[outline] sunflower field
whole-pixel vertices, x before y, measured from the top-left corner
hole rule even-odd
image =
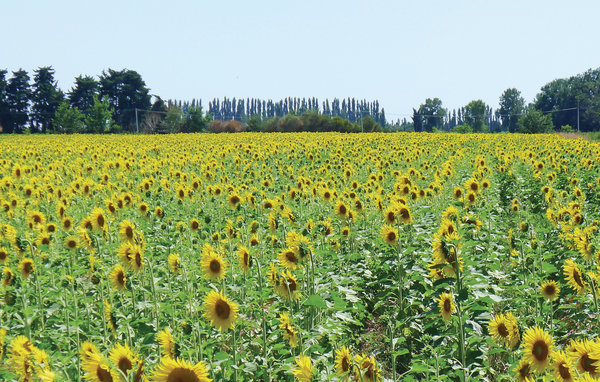
[[[0,380],[11,381],[448,381],[600,381],[600,232],[600,144],[551,135],[363,134],[312,133],[280,134],[242,133],[151,136],[0,136]]]

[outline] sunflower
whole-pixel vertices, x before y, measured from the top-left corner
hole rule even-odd
[[[558,299],[560,292],[560,288],[557,282],[552,280],[548,280],[550,281],[546,281],[541,285],[540,290],[540,292],[546,301],[550,302]]]
[[[311,359],[307,356],[302,354],[295,358],[296,366],[292,369],[292,373],[298,382],[311,382],[313,374],[312,363]]]
[[[201,258],[201,265],[202,271],[205,277],[210,280],[217,281],[223,280],[225,278],[227,265],[226,261],[219,252],[218,254],[211,245],[207,243],[204,247],[202,251]]]
[[[64,242],[65,247],[73,251],[77,249],[79,246],[80,245],[78,237],[70,236],[66,238]]]
[[[575,374],[572,363],[565,353],[562,351],[555,351],[552,356],[552,367],[556,380],[562,382],[573,382]]]
[[[461,200],[463,198],[464,192],[462,188],[458,187],[456,187],[453,191],[453,195],[452,193],[453,198],[457,200]]]
[[[349,348],[346,346],[341,347],[343,348],[335,350],[336,356],[336,368],[338,375],[344,379],[344,380],[348,380],[348,376],[352,365],[352,357],[350,354]]]
[[[531,375],[531,362],[524,358],[522,358],[517,366],[514,370],[516,374],[519,381],[528,381]]]
[[[143,216],[146,217],[148,213],[149,209],[149,207],[147,203],[143,202],[139,204],[138,209],[139,213]]]
[[[213,380],[208,377],[208,372],[206,366],[202,361],[194,365],[184,360],[167,357],[163,357],[160,363],[155,370],[153,375],[150,379],[151,382],[210,382]]]
[[[298,344],[298,332],[291,323],[289,316],[286,312],[280,314],[279,321],[280,322],[279,327],[284,330],[283,336],[287,341],[288,339],[290,347],[295,348]]]
[[[393,205],[389,207],[384,211],[384,216],[386,223],[391,225],[396,223],[396,217],[397,219],[396,213],[396,209]]]
[[[110,304],[107,300],[104,300],[104,310],[103,312],[105,321],[108,327],[115,336],[116,336],[116,329],[117,325],[116,318],[112,311],[112,308]]]
[[[57,227],[56,224],[52,223],[48,223],[46,226],[46,231],[51,234],[56,232],[57,231]]]
[[[33,273],[35,269],[35,265],[33,260],[29,258],[23,258],[19,263],[18,268],[21,272],[23,278],[27,278]]]
[[[528,360],[531,364],[531,368],[539,373],[543,373],[549,364],[554,345],[554,341],[551,336],[542,329],[538,327],[528,328],[523,335],[523,348],[524,358]]]
[[[339,201],[336,205],[335,210],[335,214],[339,216],[338,217],[342,218],[346,218],[348,213],[348,208],[344,202],[343,201]]]
[[[350,233],[350,228],[348,226],[344,226],[341,231],[341,233],[345,238],[349,237]]]
[[[196,219],[191,219],[190,222],[190,228],[192,231],[196,231],[200,229],[200,224],[198,220]]]
[[[131,222],[129,220],[125,219],[119,225],[119,229],[118,234],[122,241],[134,242],[133,241],[135,234],[135,225]]]
[[[514,331],[512,327],[513,326],[513,322],[509,320],[502,314],[496,315],[490,321],[488,325],[488,330],[494,341],[498,344],[502,346],[509,346],[512,344],[511,335]]]
[[[405,205],[400,204],[397,208],[398,208],[398,212],[397,217],[399,221],[400,222],[404,224],[408,224],[412,223],[412,214],[409,208]]]
[[[572,362],[579,373],[589,373],[591,377],[597,378],[600,374],[600,351],[598,351],[598,344],[585,339],[586,340],[580,340],[572,341],[569,347],[570,348],[569,355],[569,360]]]
[[[398,230],[387,224],[381,227],[380,234],[383,240],[388,244],[395,245],[397,244],[398,236]]]
[[[135,272],[140,272],[144,264],[144,256],[142,247],[138,245],[133,245],[132,248],[131,257],[129,261],[130,268]]]
[[[229,301],[221,292],[213,291],[210,291],[205,299],[205,310],[204,317],[209,320],[212,326],[216,327],[222,332],[234,327],[238,312],[238,306],[236,303]]]
[[[72,229],[73,225],[73,221],[71,218],[67,217],[65,217],[64,219],[63,217],[62,224],[63,228],[68,231],[68,230]]]
[[[181,265],[180,260],[180,255],[177,253],[170,253],[168,256],[168,260],[167,260],[169,268],[174,274],[178,274],[180,270]]]
[[[291,274],[289,270],[285,270],[282,274],[279,280],[279,292],[281,296],[295,300],[298,300],[301,296],[301,294],[298,289],[299,289],[297,278]]]
[[[2,277],[2,285],[5,286],[10,286],[13,284],[15,275],[9,267],[5,267],[3,270]]]
[[[127,344],[123,345],[117,343],[114,348],[110,350],[109,355],[109,360],[126,376],[129,372],[129,371],[134,369],[140,362],[138,358],[131,350]]]
[[[289,269],[294,270],[298,268],[299,259],[295,252],[291,249],[287,248],[283,250],[283,251],[279,253],[277,257],[282,265]]]
[[[159,206],[158,205],[155,209],[154,214],[156,216],[159,218],[163,218],[164,217],[164,213],[163,209]]]
[[[231,207],[233,208],[238,207],[236,206],[242,202],[242,201],[241,197],[236,193],[232,193],[227,199],[228,202]]]
[[[587,282],[583,279],[583,275],[576,263],[572,259],[567,259],[563,268],[563,272],[565,276],[565,280],[571,288],[579,294],[584,294],[586,290],[587,286]]]
[[[454,306],[452,293],[448,294],[444,292],[439,296],[438,302],[438,306],[442,317],[445,322],[449,321],[451,317],[455,310],[455,306]]]
[[[376,366],[375,357],[367,357],[364,355],[357,355],[355,358],[356,363],[358,366],[362,377],[357,377],[356,380],[361,380],[365,382],[376,382],[381,380],[380,370]]]
[[[93,222],[91,217],[86,217],[81,220],[79,227],[89,231],[92,231],[94,227]]]
[[[85,341],[81,346],[80,352],[80,356],[82,363],[91,361],[93,355],[97,355],[99,356],[101,354],[97,348],[93,343],[89,341]]]
[[[112,369],[109,365],[107,361],[102,355],[98,354],[90,354],[89,358],[86,362],[82,362],[81,367],[85,373],[83,379],[87,381],[98,382],[110,382],[122,380],[121,379],[118,372]]]
[[[177,346],[172,336],[171,332],[167,327],[158,333],[156,337],[160,347],[163,357],[175,359],[177,355]]]
[[[8,263],[9,259],[9,254],[8,249],[4,247],[0,247],[0,263],[5,265]]]
[[[466,200],[469,206],[470,205],[474,205],[477,200],[477,198],[476,193],[472,192],[468,192],[466,196]]]
[[[126,289],[127,277],[124,268],[119,264],[117,264],[113,269],[110,274],[109,278],[112,285],[114,289],[119,290],[121,290]]]
[[[252,258],[248,249],[244,246],[240,246],[237,252],[240,268],[241,268],[243,273],[245,274],[249,271],[250,267],[252,264]]]
[[[471,192],[478,193],[480,189],[480,186],[476,179],[471,179],[466,182],[464,187]]]
[[[92,210],[91,217],[94,227],[94,229],[100,231],[104,231],[106,227],[106,219],[104,213],[104,211],[100,208],[95,208]]]
[[[27,218],[26,220],[30,227],[33,228],[41,225],[42,227],[45,223],[46,219],[45,215],[42,212],[38,211],[32,211],[28,213]]]
[[[133,244],[129,243],[130,242],[125,242],[120,245],[117,249],[117,256],[122,264],[128,267],[130,266],[130,260],[132,259],[133,253]]]

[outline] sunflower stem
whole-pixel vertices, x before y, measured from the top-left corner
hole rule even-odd
[[[237,362],[236,351],[237,353],[236,344],[236,335],[235,326],[232,327],[232,328],[233,350],[234,373],[234,381],[237,381]]]
[[[256,261],[258,273],[258,280],[260,299],[261,307],[260,308],[262,319],[262,325],[263,347],[263,358],[265,365],[265,381],[269,381],[269,371],[267,357],[267,330],[266,319],[264,309],[264,304],[262,284],[263,282],[261,271],[261,267],[259,259],[257,257]]]

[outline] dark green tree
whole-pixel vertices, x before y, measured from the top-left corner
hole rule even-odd
[[[32,89],[32,119],[31,123],[32,127],[32,131],[45,133],[48,130],[52,130],[51,123],[58,107],[64,101],[64,93],[58,88],[57,83],[54,79],[54,69],[50,66],[46,67],[41,67],[34,71],[34,77]]]
[[[505,131],[514,132],[517,130],[518,121],[525,109],[525,101],[520,91],[514,88],[509,88],[502,94],[499,101],[500,107],[498,113],[502,123],[502,127]]]
[[[108,69],[108,72],[103,72],[100,78],[100,93],[101,97],[106,97],[114,111],[114,120],[126,130],[131,131],[135,131],[135,109],[146,110],[150,108],[150,97],[148,89],[140,74],[135,71],[126,69],[119,71]]]
[[[544,114],[540,111],[534,108],[535,107],[530,107],[526,112],[526,114],[519,119],[518,124],[518,131],[522,133],[532,134],[541,133],[548,133],[553,131],[554,127],[551,116],[548,114]]]
[[[113,112],[112,108],[107,100],[100,100],[98,96],[94,96],[92,105],[85,116],[84,120],[85,126],[85,130],[90,133],[105,133],[110,132],[113,127],[114,123],[112,118]]]
[[[203,108],[199,103],[198,105],[189,107],[186,112],[187,116],[187,131],[192,132],[201,132],[205,131],[212,120],[211,116],[203,113]]]
[[[488,128],[485,124],[486,113],[487,111],[486,104],[481,100],[474,100],[465,106],[464,117],[465,123],[469,125],[474,133],[486,132]]]
[[[413,121],[413,127],[415,132],[421,132],[423,128],[423,123],[421,115],[418,110],[417,110],[413,108],[413,113],[412,117]]]
[[[27,124],[30,99],[31,95],[31,90],[29,82],[30,78],[25,70],[21,69],[13,73],[13,77],[9,80],[7,90],[7,99],[10,115],[10,119],[5,132],[12,133],[21,133]]]
[[[442,129],[443,125],[444,118],[446,114],[446,110],[442,106],[442,101],[438,98],[427,98],[424,104],[420,105],[418,112],[421,116],[421,120],[423,121],[422,126],[423,131],[432,132],[433,128]]]
[[[70,91],[68,96],[70,105],[73,107],[77,107],[81,112],[87,113],[92,107],[94,103],[94,97],[98,96],[99,84],[92,76],[77,76],[74,85]]]
[[[70,134],[75,133],[79,133],[83,132],[84,124],[84,114],[76,107],[71,107],[65,102],[60,104],[52,121],[54,129],[53,131],[57,133],[65,133]]]

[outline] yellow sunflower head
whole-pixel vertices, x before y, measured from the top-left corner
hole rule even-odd
[[[541,294],[544,298],[548,302],[557,300],[560,294],[560,288],[557,282],[552,280],[547,281],[543,282],[540,288],[540,292]]]
[[[205,277],[210,280],[217,281],[223,280],[225,278],[227,265],[226,261],[220,253],[216,252],[212,246],[207,243],[204,247],[202,251],[201,258],[201,265],[202,271]]]
[[[341,348],[336,350],[336,370],[339,376],[347,379],[351,371],[352,363],[352,357],[349,349],[346,345]]]
[[[238,314],[238,305],[227,298],[222,293],[212,290],[208,294],[204,301],[205,305],[205,311],[204,315],[206,319],[210,321],[211,325],[217,328],[221,331],[225,331],[233,327]]]
[[[292,373],[297,381],[302,382],[311,382],[313,374],[312,363],[311,359],[307,356],[301,355],[295,358],[296,366],[292,369]]]
[[[184,360],[167,357],[163,357],[160,363],[155,370],[152,377],[150,379],[151,382],[170,382],[174,381],[181,382],[209,382],[213,381],[208,377],[208,372],[206,366],[202,361],[194,365]]]
[[[451,317],[455,310],[455,306],[453,301],[453,297],[451,293],[449,294],[443,292],[440,296],[438,300],[438,305],[440,313],[444,321],[450,321]]]
[[[526,329],[523,335],[523,357],[529,361],[531,369],[540,373],[544,373],[549,364],[554,345],[554,341],[550,335],[541,328],[536,327]]]

